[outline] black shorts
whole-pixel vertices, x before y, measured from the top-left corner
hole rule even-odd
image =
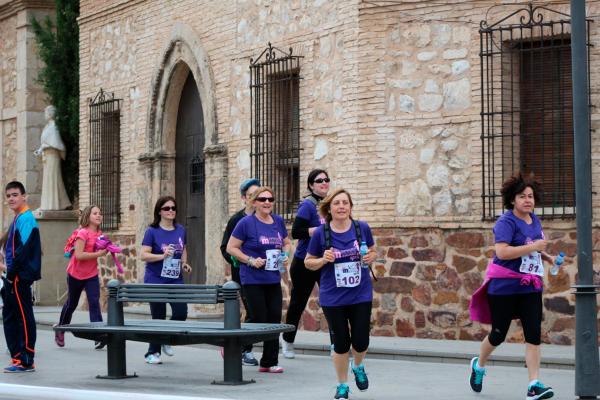
[[[488,301],[490,308],[492,320],[492,329],[488,339],[493,346],[497,346],[504,341],[512,320],[519,317],[523,328],[525,340],[529,344],[539,345],[541,341],[542,303],[542,292],[505,295],[488,295]]]

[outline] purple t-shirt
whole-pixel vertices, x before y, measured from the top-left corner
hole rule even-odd
[[[497,221],[493,229],[495,237],[495,243],[506,243],[511,246],[522,246],[544,238],[542,227],[539,218],[533,213],[531,213],[532,223],[528,224],[523,220],[515,216],[511,210],[507,210]],[[520,285],[520,280],[516,279],[492,279],[488,288],[488,293],[494,295],[505,295],[541,292],[543,288],[537,289],[532,285]],[[521,258],[506,260],[502,260],[495,256],[492,262],[520,273]]]
[[[270,224],[262,223],[254,213],[241,219],[232,232],[232,236],[243,242],[240,250],[246,255],[251,257],[258,258],[267,259],[267,250],[282,249],[284,239],[288,236],[284,221],[282,217],[275,214],[271,214],[274,222]],[[280,271],[270,271],[260,268],[249,267],[246,263],[240,263],[240,279],[243,285],[275,284],[280,282],[281,276]]]
[[[174,230],[166,230],[160,227],[149,227],[146,231],[141,245],[151,247],[151,254],[164,254],[164,248],[172,244],[175,250],[173,260],[181,260],[184,248],[186,244],[186,232],[184,227],[177,223]],[[179,273],[175,277],[173,274],[177,269],[165,264],[165,259],[160,261],[150,262],[146,263],[144,278],[144,283],[166,283],[179,284],[183,283],[182,267],[179,262]]]
[[[352,223],[350,227],[345,233],[337,233],[330,229],[331,237],[331,243],[336,259],[334,263],[327,263],[321,269],[319,292],[319,301],[322,306],[342,306],[372,301],[373,291],[370,272],[369,268],[360,267],[360,285],[353,287],[338,287],[338,280],[342,278],[339,274],[336,280],[336,268],[334,264],[338,264],[338,274],[342,264],[360,262],[359,244],[354,225]],[[315,230],[308,246],[307,253],[313,256],[322,257],[326,249],[325,247],[324,224]],[[368,224],[362,221],[358,221],[361,233],[361,239],[370,247],[375,244]]]
[[[300,205],[296,217],[301,218],[308,221],[310,228],[318,227],[326,222],[324,218],[320,216],[318,212],[314,203],[308,199],[304,199]],[[298,244],[296,248],[295,255],[296,258],[303,259],[305,258],[307,249],[310,239],[310,238],[306,239],[302,239],[298,240]]]

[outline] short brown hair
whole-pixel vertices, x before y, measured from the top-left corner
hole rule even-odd
[[[85,227],[89,226],[89,222],[91,214],[93,208],[97,208],[101,211],[99,207],[96,205],[87,205],[89,206],[85,207],[81,214],[79,218],[79,224],[81,227]]]
[[[322,216],[326,218],[327,222],[331,222],[332,218],[330,210],[331,208],[331,204],[334,198],[338,195],[344,193],[348,196],[351,208],[353,207],[353,203],[352,198],[350,194],[346,189],[341,188],[335,190],[324,198],[319,204],[319,211]],[[349,217],[352,218],[351,212]]]

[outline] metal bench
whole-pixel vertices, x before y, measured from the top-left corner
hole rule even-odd
[[[106,322],[60,325],[54,327],[55,331],[71,332],[77,337],[96,341],[101,340],[107,342],[107,374],[96,378],[120,379],[138,376],[126,374],[126,340],[173,345],[206,344],[224,347],[224,381],[213,381],[213,384],[237,385],[255,382],[243,380],[242,371],[241,352],[242,346],[268,340],[276,340],[280,333],[294,330],[293,325],[279,324],[240,323],[239,295],[240,287],[236,282],[231,281],[222,285],[121,284],[117,279],[108,282],[108,317]],[[179,321],[161,320],[124,320],[123,302],[153,302],[166,303],[177,302],[195,304],[211,304],[224,303],[224,322]]]

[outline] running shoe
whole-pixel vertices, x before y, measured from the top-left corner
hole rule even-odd
[[[294,344],[292,343],[286,342],[282,337],[281,341],[282,353],[285,359],[291,359],[295,358],[295,353]]]
[[[527,395],[526,399],[529,400],[548,399],[553,397],[554,393],[551,387],[548,387],[538,381],[528,387]]]
[[[360,366],[355,367],[353,362],[351,362],[351,368],[353,373],[355,377],[355,381],[357,388],[361,391],[365,391],[367,390],[369,386],[369,382],[363,364],[358,365]]]
[[[174,355],[174,351],[172,347],[169,345],[162,345],[161,347],[161,351],[162,353],[167,355],[167,356],[171,357]]]
[[[152,354],[148,354],[145,358],[145,362],[149,364],[162,364],[161,358],[160,357],[160,353],[154,353]]]
[[[33,364],[29,366],[25,366],[20,363],[16,363],[4,368],[4,373],[20,373],[31,372],[35,372],[35,365]]]
[[[106,346],[106,342],[104,341],[95,341],[94,349],[97,350],[101,350]]]
[[[259,367],[258,371],[260,372],[271,373],[283,373],[284,371],[284,369],[282,367],[278,366],[273,366],[269,367]]]
[[[471,361],[470,366],[471,372],[469,382],[470,386],[473,391],[478,393],[482,391],[482,384],[483,378],[486,374],[485,368],[479,368],[478,363],[479,357],[474,357]]]
[[[242,364],[248,366],[258,366],[259,364],[253,353],[251,351],[247,351],[242,353]]]
[[[346,383],[341,383],[337,386],[334,398],[335,399],[348,399],[349,393],[349,387]]]
[[[58,332],[55,332],[55,343],[56,343],[58,347],[64,347],[65,345],[65,341],[64,336],[65,336],[64,332],[60,331],[56,331]]]

